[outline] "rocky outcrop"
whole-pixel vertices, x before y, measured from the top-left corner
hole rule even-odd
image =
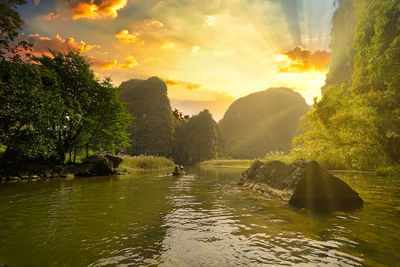
[[[44,179],[61,177],[62,178],[82,177],[101,176],[116,174],[115,168],[122,162],[122,158],[110,155],[106,155],[104,156],[93,156],[86,159],[84,163],[80,164],[64,164],[60,165],[46,164],[20,164],[21,168],[0,168],[0,180],[16,180],[14,181],[33,179]]]
[[[343,181],[332,175],[315,161],[300,161],[288,165],[279,161],[273,161],[265,163],[259,161],[255,161],[248,170],[243,173],[239,184],[260,192],[266,193],[280,198],[286,201],[291,205],[296,207],[305,208],[316,211],[326,211],[345,210],[357,208],[363,204],[363,200],[359,196],[352,188]]]
[[[152,77],[146,80],[132,79],[121,83],[120,87],[122,91],[119,97],[121,101],[127,103],[126,107],[128,111],[135,119],[127,130],[131,135],[131,146],[125,149],[125,153],[129,155],[155,155],[169,157],[171,152],[173,139],[174,127],[174,117],[171,108],[168,96],[166,83],[157,77]]]

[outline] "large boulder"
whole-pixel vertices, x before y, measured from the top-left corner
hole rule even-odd
[[[83,165],[87,165],[92,166],[88,172],[93,174],[93,176],[96,176],[111,175],[116,173],[115,168],[122,162],[122,158],[115,156],[108,155],[104,156],[100,156],[96,155],[97,156],[93,156],[86,159]],[[85,175],[79,174],[76,176],[87,176]]]
[[[348,185],[343,181],[332,175],[315,161],[299,161],[288,165],[279,161],[273,161],[265,163],[259,161],[255,161],[248,170],[243,173],[239,184],[260,192],[266,193],[280,198],[286,201],[291,205],[296,207],[305,208],[316,211],[329,211],[353,209],[362,206],[363,201],[358,194]]]

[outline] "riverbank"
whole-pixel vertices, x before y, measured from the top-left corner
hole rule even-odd
[[[197,165],[203,166],[216,167],[226,167],[245,168],[249,168],[256,159],[252,160],[246,159],[223,159],[219,160],[210,160],[201,162]],[[393,166],[395,167],[381,168],[377,169],[376,172],[372,170],[355,170],[345,169],[327,168],[330,172],[337,173],[375,173],[379,176],[391,176],[400,174],[400,166]],[[258,159],[263,162],[268,162],[274,160],[278,160],[289,164],[294,161],[290,161],[288,157],[284,158],[278,158],[270,159],[272,158],[264,159]],[[325,166],[322,163],[321,166]]]
[[[46,180],[54,178],[66,178],[71,179],[77,177],[105,176],[110,175],[121,175],[146,171],[154,171],[174,168],[174,163],[170,160],[164,157],[144,156],[137,156],[133,157],[129,156],[119,156],[105,155],[101,156],[97,155],[85,159],[82,163],[76,164],[60,164],[56,165],[52,164],[25,164],[21,163],[17,164],[10,164],[1,168],[0,175],[0,182],[15,182],[37,180]]]

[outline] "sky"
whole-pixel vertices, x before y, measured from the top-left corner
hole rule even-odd
[[[310,105],[315,97],[320,97],[320,88],[324,84],[329,65],[330,54],[329,49],[331,20],[335,7],[332,0],[54,0],[36,0],[17,9],[25,23],[21,39],[26,39],[33,43],[33,52],[37,54],[48,53],[49,49],[65,52],[72,49],[79,49],[87,59],[98,78],[110,77],[116,86],[129,79],[146,79],[156,75],[167,83],[172,108],[177,108],[187,114],[191,115],[208,108],[216,120],[221,119],[228,106],[237,98],[272,87],[288,87],[302,94]]]

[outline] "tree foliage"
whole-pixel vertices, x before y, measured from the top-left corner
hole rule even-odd
[[[13,49],[12,45],[12,41],[19,35],[19,30],[23,29],[23,22],[19,15],[19,14],[16,10],[17,6],[25,4],[28,2],[25,0],[0,0],[0,59],[3,59],[6,53]],[[27,45],[24,41],[23,45]]]
[[[125,111],[125,107],[118,99],[119,89],[112,86],[109,79],[102,82],[97,81],[85,60],[78,52],[71,52],[67,54],[54,53],[52,57],[44,56],[32,59],[36,64],[19,60],[8,61],[3,59],[0,63],[1,70],[0,77],[0,82],[2,90],[0,94],[0,114],[1,120],[0,143],[6,146],[8,151],[14,151],[23,159],[64,161],[66,154],[79,151],[83,148],[95,150],[114,150],[127,146],[129,140],[126,129],[130,121],[130,115]]]
[[[347,51],[354,50],[354,57],[349,61],[353,62],[351,77],[347,83],[333,85],[327,88],[319,102],[315,103],[304,124],[304,133],[295,139],[293,152],[304,157],[319,158],[337,161],[332,164],[341,167],[370,169],[379,166],[399,163],[400,157],[400,26],[400,0],[371,1],[365,0],[339,1],[347,6],[351,4],[355,7],[353,15],[356,19],[356,24],[352,29],[354,33],[354,40],[347,40]],[[333,20],[334,28],[344,28],[346,20]],[[340,7],[336,12],[345,12]],[[332,42],[336,43],[336,38],[334,34]],[[330,77],[340,74],[333,72]],[[332,65],[336,64],[335,60]]]

